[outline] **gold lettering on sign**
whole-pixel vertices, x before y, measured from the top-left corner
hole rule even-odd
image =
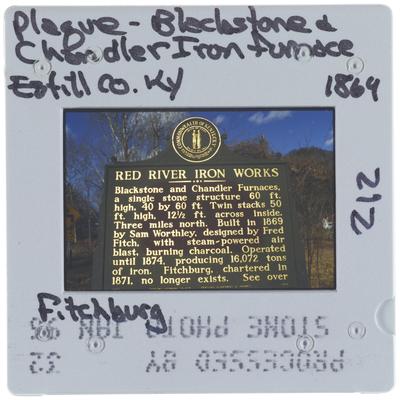
[[[290,202],[284,166],[272,163],[266,165],[222,166],[154,167],[128,168],[115,166],[111,175],[112,187],[110,213],[106,239],[110,247],[106,260],[110,273],[111,287],[138,290],[226,288],[282,288],[296,286],[295,279]],[[190,143],[193,150],[202,148],[200,131],[193,129]]]

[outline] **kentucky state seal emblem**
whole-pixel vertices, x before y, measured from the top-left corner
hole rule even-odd
[[[216,126],[211,122],[204,118],[198,117],[191,117],[180,122],[173,131],[172,138],[172,144],[175,151],[180,157],[187,161],[195,163],[204,162],[211,159],[219,150],[221,143],[221,136]]]

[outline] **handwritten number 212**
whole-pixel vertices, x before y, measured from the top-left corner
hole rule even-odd
[[[354,209],[352,212],[350,217],[351,221],[351,227],[354,232],[359,236],[362,232],[358,226],[360,224],[367,230],[371,229],[374,224],[375,220],[375,207],[373,206],[369,208],[369,215],[368,219],[363,217],[358,210]],[[357,186],[360,191],[366,186],[370,188],[375,188],[379,185],[380,181],[380,169],[376,168],[374,172],[374,180],[370,179],[362,172],[358,173],[356,179]],[[374,203],[383,197],[379,194],[376,193],[371,196],[361,196],[357,197],[356,201],[363,203]]]

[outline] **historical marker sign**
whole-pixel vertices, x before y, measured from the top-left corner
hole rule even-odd
[[[106,166],[105,189],[102,254],[97,260],[103,271],[101,289],[108,290],[230,289],[294,289],[307,287],[303,248],[297,230],[295,214],[289,193],[288,180],[288,168],[286,163],[244,160],[220,146],[220,137],[218,131],[212,123],[203,119],[191,118],[178,125],[172,137],[174,147],[155,159],[143,162],[114,164]]]

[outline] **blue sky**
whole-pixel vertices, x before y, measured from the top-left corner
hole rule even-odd
[[[304,147],[318,147],[329,151],[333,151],[333,110],[321,109],[253,110],[248,109],[232,111],[218,110],[214,111],[187,111],[188,116],[201,116],[214,122],[222,133],[227,133],[227,143],[235,143],[262,135],[266,137],[274,151],[286,154],[292,150]],[[101,128],[93,117],[93,112],[78,112],[68,111],[66,115],[67,132],[74,135],[75,139],[79,142],[94,143]]]
[[[228,143],[235,143],[244,140],[263,135],[267,138],[273,150],[285,154],[294,149],[305,147],[317,147],[331,151],[333,150],[333,111],[329,110],[317,110],[281,110],[263,111],[257,110],[213,112],[195,112],[190,114],[204,117],[214,122],[218,127],[220,131],[228,133]]]

